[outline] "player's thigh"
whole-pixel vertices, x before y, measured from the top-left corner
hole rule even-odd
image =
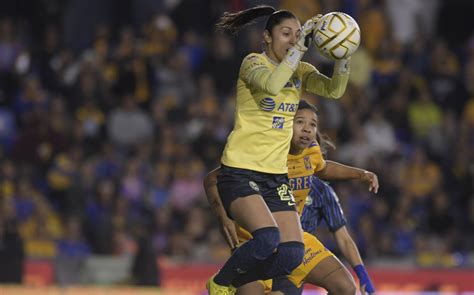
[[[237,289],[236,295],[264,295],[265,293],[265,286],[263,282],[261,281],[255,281],[249,283],[242,286]]]
[[[288,280],[296,287],[300,288],[306,279],[313,269],[318,268],[320,263],[326,258],[334,255],[328,250],[324,246],[314,235],[304,232],[303,235],[303,240],[305,249],[304,254],[303,262],[287,276]],[[275,285],[279,285],[278,283]]]
[[[317,266],[312,269],[305,279],[305,282],[325,288],[329,293],[336,294],[355,294],[356,290],[354,281],[352,276],[349,272],[344,266],[336,257],[331,255],[323,259]]]
[[[217,186],[222,203],[228,215],[247,231],[251,232],[264,227],[276,227],[277,225],[270,211],[268,206],[261,195],[260,187],[264,185],[266,180],[271,178],[267,174],[245,169],[229,167],[223,165],[217,178]]]
[[[279,211],[272,213],[275,220],[280,230],[281,242],[296,241],[303,242],[303,233],[298,213],[295,211]]]
[[[263,199],[260,195],[255,194],[249,196],[237,198],[230,205],[229,211],[232,217],[238,224],[248,231],[251,232],[264,227],[277,227],[277,224]]]

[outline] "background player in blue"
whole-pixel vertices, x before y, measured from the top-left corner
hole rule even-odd
[[[307,201],[302,213],[301,219],[302,227],[305,232],[314,233],[316,229],[324,220],[329,229],[333,234],[339,248],[346,260],[350,263],[359,279],[361,294],[367,293],[372,294],[375,292],[374,286],[364,266],[357,247],[350,235],[346,227],[347,221],[345,217],[336,194],[332,187],[318,178],[313,176],[310,192],[308,196]],[[305,282],[312,283],[311,271],[306,278]]]

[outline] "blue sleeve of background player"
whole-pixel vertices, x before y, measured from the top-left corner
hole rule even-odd
[[[322,212],[322,204],[321,199],[322,201],[324,191],[323,190],[324,188],[319,185],[315,185],[315,181],[316,177],[313,176],[312,179],[310,190],[307,200],[302,213],[301,220],[302,227],[305,232],[314,233],[316,229],[319,225],[323,219]]]
[[[301,219],[301,223],[303,231],[311,233],[314,233],[318,225],[317,219],[319,218],[317,208],[313,207],[310,205],[305,205],[305,206],[302,212]]]
[[[313,185],[318,187],[321,192],[322,190],[322,214],[325,221],[330,231],[334,232],[348,223],[345,217],[342,209],[340,205],[339,200],[335,192],[332,187],[328,184],[315,177],[314,177],[313,181]]]

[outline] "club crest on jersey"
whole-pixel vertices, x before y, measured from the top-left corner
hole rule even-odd
[[[257,192],[259,192],[259,188],[257,184],[253,181],[249,181],[249,186],[254,190]]]
[[[308,170],[312,170],[312,166],[311,163],[310,158],[309,156],[305,156],[304,159],[305,168]]]
[[[312,205],[313,201],[313,199],[309,196],[307,196],[305,202],[305,206],[307,206]]]
[[[276,105],[274,99],[268,97],[266,98],[262,98],[264,99],[260,100],[259,105],[262,110],[269,112],[273,111]]]
[[[272,128],[275,129],[283,129],[285,119],[283,118],[285,117],[281,117],[275,116],[273,117]]]

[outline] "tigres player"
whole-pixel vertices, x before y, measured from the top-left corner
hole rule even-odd
[[[378,188],[378,180],[376,175],[371,172],[329,161],[323,159],[320,147],[316,142],[317,128],[317,119],[316,108],[303,100],[299,104],[299,108],[294,120],[292,142],[287,162],[290,182],[300,214],[307,200],[314,200],[312,206],[313,211],[308,211],[307,216],[316,216],[317,205],[330,206],[334,204],[322,204],[317,194],[321,192],[320,184],[310,192],[310,188],[316,183],[315,175],[325,179],[358,179],[369,185],[369,189],[376,192]],[[326,288],[330,293],[339,294],[355,294],[355,284],[350,274],[335,256],[322,245],[314,235],[304,232],[305,255],[303,261],[288,277],[280,276],[273,280],[273,287],[271,281],[249,283],[239,288],[237,294],[262,294],[273,289],[274,294],[300,294],[302,290],[301,286],[305,281]],[[221,224],[226,240],[232,248],[241,243],[252,239],[251,235],[241,227],[237,226],[228,218],[219,198],[216,186],[218,170],[214,170],[206,177],[205,182],[206,193],[214,211]],[[336,239],[348,243],[341,246],[343,252],[352,265],[356,266],[357,274],[361,274],[361,286],[363,282],[367,290],[372,286],[366,273],[356,247],[345,229],[345,218],[332,218],[330,214],[323,214],[331,227],[336,233]],[[320,220],[309,220],[305,221],[312,229]],[[337,200],[332,200],[332,203],[336,202],[338,206]],[[362,271],[366,274],[363,277]],[[340,210],[340,206],[335,208]]]
[[[221,160],[221,168],[218,178],[218,189],[224,208],[230,217],[252,233],[253,239],[243,245],[236,250],[216,275],[209,280],[207,286],[210,294],[235,294],[235,288],[249,282],[288,274],[302,262],[304,254],[304,248],[299,219],[288,182],[286,160],[292,135],[293,120],[303,90],[330,98],[340,98],[345,91],[349,75],[348,60],[336,60],[332,79],[320,74],[313,65],[300,61],[307,48],[307,40],[318,18],[314,17],[306,22],[303,27],[291,12],[282,10],[276,11],[272,6],[259,6],[235,13],[225,13],[216,26],[226,32],[235,33],[260,16],[268,16],[263,35],[264,53],[253,53],[246,56],[242,62],[238,78],[234,128],[228,139]]]

